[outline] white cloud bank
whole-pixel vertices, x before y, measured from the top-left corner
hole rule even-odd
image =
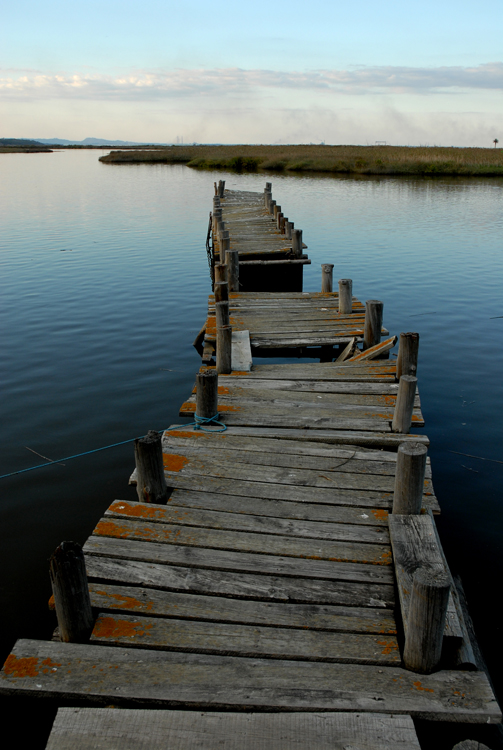
[[[2,98],[29,99],[60,99],[117,100],[121,101],[242,95],[261,90],[276,89],[358,95],[401,94],[429,94],[476,90],[503,91],[503,62],[495,62],[472,67],[459,66],[428,68],[389,66],[362,67],[351,70],[321,70],[306,72],[285,72],[270,70],[247,70],[236,68],[208,69],[179,69],[168,71],[137,71],[122,75],[76,73],[72,74],[50,74],[36,71],[0,70],[0,91]]]

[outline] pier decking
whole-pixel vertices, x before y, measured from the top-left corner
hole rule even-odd
[[[425,425],[414,378],[408,430],[398,433],[395,422],[399,389],[396,359],[361,359],[354,347],[364,339],[364,306],[355,299],[352,314],[340,317],[338,294],[236,292],[230,295],[231,324],[237,331],[249,331],[249,348],[299,349],[305,346],[335,346],[333,362],[255,365],[249,370],[231,369],[218,375],[218,414],[225,431],[195,429],[191,423],[172,425],[161,438],[164,476],[171,493],[166,504],[114,500],[83,547],[94,626],[86,642],[18,640],[0,675],[0,693],[55,698],[64,706],[76,701],[99,706],[123,706],[121,711],[84,708],[60,710],[47,748],[85,747],[89,736],[107,738],[110,748],[122,747],[125,736],[137,747],[159,747],[282,750],[316,748],[391,750],[420,748],[411,718],[473,723],[498,723],[502,717],[487,676],[478,666],[458,598],[435,528],[434,515],[440,512],[428,458],[421,484],[417,515],[392,514],[400,446],[429,446],[428,436],[410,431]],[[441,628],[441,663],[422,674],[404,667],[404,643],[414,629],[413,592],[416,571],[425,570],[451,583]],[[268,226],[262,195],[226,192],[222,202],[241,256],[291,252]],[[179,415],[194,419],[199,393],[189,384]],[[211,296],[205,338],[218,346]],[[205,377],[215,369],[203,364],[200,373]],[[130,482],[140,481],[136,469]],[[264,230],[272,235],[264,245]]]

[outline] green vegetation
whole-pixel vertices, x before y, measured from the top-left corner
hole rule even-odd
[[[42,152],[51,153],[51,149],[45,145],[33,140],[21,139],[12,139],[0,138],[0,153],[9,153],[24,152],[22,153]]]
[[[413,147],[377,146],[327,146],[323,145],[257,146],[244,145],[228,146],[198,146],[163,147],[146,150],[113,151],[99,160],[108,163],[165,163],[170,164],[183,163],[190,167],[201,169],[221,169],[238,172],[272,171],[291,172],[316,172],[373,175],[449,175],[472,176],[503,176],[503,149],[491,148]]]

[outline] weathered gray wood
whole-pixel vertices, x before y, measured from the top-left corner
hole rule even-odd
[[[83,642],[88,640],[94,623],[94,618],[91,608],[84,557],[81,546],[75,542],[67,541],[61,543],[50,558],[49,567],[51,582],[61,639],[65,642]]]
[[[426,464],[427,448],[423,444],[410,442],[400,445],[397,454],[396,470],[393,503],[393,513],[403,515],[413,515],[421,512]]]
[[[215,284],[222,282],[227,282],[227,265],[224,263],[219,263],[215,265]]]
[[[410,601],[408,627],[405,641],[404,654],[404,663],[407,669],[427,675],[437,668],[441,657],[448,602],[451,585],[450,578],[445,572],[431,571],[421,567],[414,574],[412,591]]]
[[[79,698],[116,704],[135,699],[140,705],[207,707],[237,707],[247,709],[358,711],[363,705],[367,711],[411,714],[425,718],[486,723],[501,721],[501,714],[485,674],[444,671],[422,677],[419,688],[417,674],[395,667],[254,659],[100,646],[26,640],[17,641],[0,675],[0,693],[7,695],[18,694],[43,696],[66,700]],[[48,659],[59,666],[54,670],[44,674],[42,662]]]
[[[274,208],[276,205],[276,201],[273,199],[272,198],[269,202],[269,212],[272,216],[274,213]]]
[[[105,613],[99,615],[91,636],[91,642],[107,645],[133,646],[137,648],[155,648],[167,650],[264,658],[361,664],[399,665],[400,657],[396,636],[390,635],[359,634],[287,629],[278,627],[250,626],[232,623],[209,623],[187,620],[147,617],[135,615]]]
[[[214,370],[196,374],[196,412],[199,417],[206,419],[214,417],[218,412],[218,373]]]
[[[252,357],[249,333],[248,331],[234,331],[233,329],[231,345],[232,352],[231,356],[232,370],[243,372],[250,372],[252,365]]]
[[[305,630],[318,631],[396,635],[396,625],[392,610],[380,608],[270,602],[174,592],[142,587],[116,585],[102,582],[96,583],[90,582],[89,589],[92,606],[102,612],[118,612],[206,622],[222,622]]]
[[[465,740],[455,745],[452,750],[491,750],[488,746],[475,740]]]
[[[285,221],[285,233],[286,237],[288,240],[292,240],[292,237],[294,229],[294,222],[289,221]]]
[[[239,291],[239,259],[237,250],[226,251],[225,257],[227,268],[227,277],[229,292],[235,292]]]
[[[293,255],[298,256],[302,254],[303,245],[302,236],[302,230],[297,229],[293,229],[292,234],[292,251]]]
[[[361,352],[356,352],[347,362],[360,362],[372,360],[393,348],[397,341],[397,337],[393,336],[386,340],[379,343],[372,347],[368,348]]]
[[[357,349],[357,344],[358,338],[354,336],[347,344],[342,351],[335,361],[336,364],[341,363],[345,361],[350,358]]]
[[[419,343],[419,334],[412,332],[400,333],[398,357],[397,360],[397,381],[403,375],[417,376],[418,351]]]
[[[321,288],[321,293],[331,293],[333,288],[333,272],[334,264],[321,264],[322,271]]]
[[[275,204],[273,208],[273,218],[275,222],[276,222],[278,214],[281,213],[281,206],[276,203]]]
[[[383,317],[383,302],[376,300],[366,300],[365,321],[363,347],[364,350],[374,346],[380,342]]]
[[[346,315],[352,313],[352,279],[340,279],[338,283],[339,289],[339,313]]]
[[[217,328],[216,366],[216,370],[218,374],[226,374],[232,372],[232,327],[228,325]]]
[[[282,211],[278,211],[276,214],[276,225],[277,229],[281,231],[282,220],[284,220],[284,215]]]
[[[217,330],[222,327],[229,326],[229,301],[222,301],[220,302],[216,302],[215,306],[216,314],[216,322]]]
[[[414,404],[414,399],[417,388],[417,377],[404,375],[400,378],[397,398],[392,421],[392,432],[405,434],[409,432],[412,423],[412,419]]]
[[[228,302],[229,298],[228,291],[228,283],[220,281],[215,283],[214,288],[215,304],[218,304],[220,302]]]
[[[150,430],[147,435],[134,441],[134,449],[137,478],[137,492],[140,502],[166,503],[168,498],[168,492],[164,474],[162,455],[162,436],[155,431]]]
[[[183,750],[201,748],[205,750],[236,750],[236,738],[239,738],[239,750],[304,750],[311,747],[319,750],[420,750],[412,719],[408,716],[394,716],[382,714],[346,713],[232,713],[131,709],[59,708],[46,750],[160,750]],[[479,750],[478,742],[475,746],[465,750]],[[485,746],[480,745],[480,750],[485,750]]]

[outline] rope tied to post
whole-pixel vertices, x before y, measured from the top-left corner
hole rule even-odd
[[[219,415],[218,413],[211,417],[207,418],[201,417],[194,413],[194,429],[197,430],[199,429],[208,432],[222,432],[227,430],[227,426],[218,420]],[[208,429],[203,425],[209,425],[213,426],[220,425],[215,429]]]

